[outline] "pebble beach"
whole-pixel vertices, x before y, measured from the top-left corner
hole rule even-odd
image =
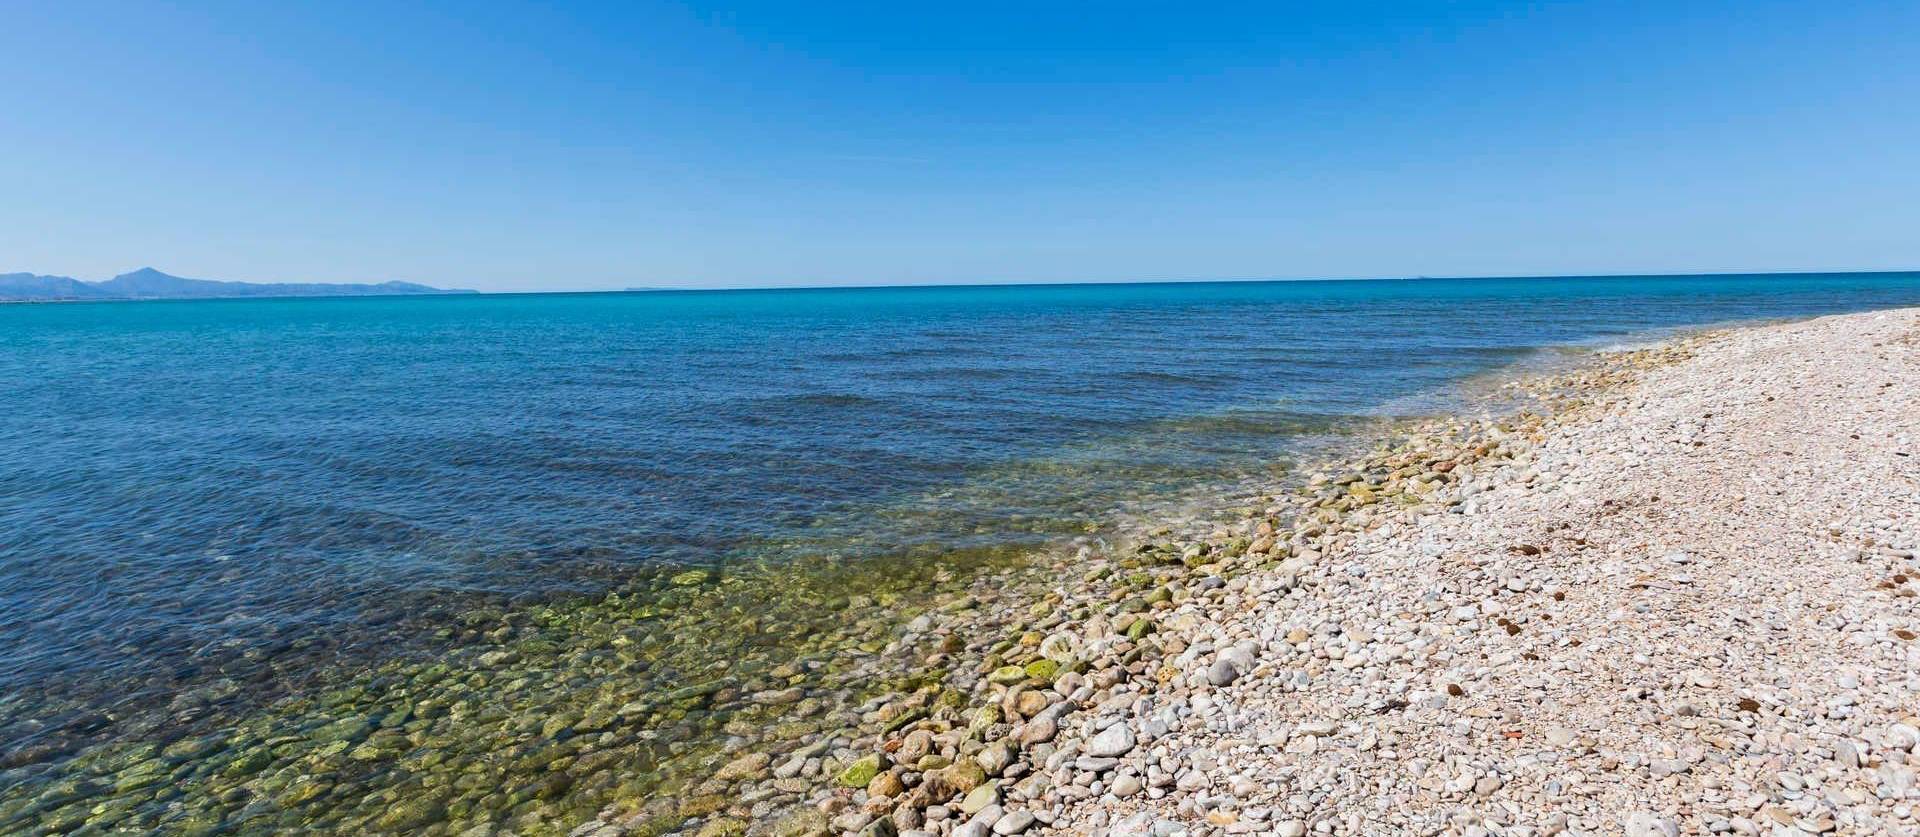
[[[768,748],[748,743],[715,758],[710,776],[635,810],[608,810],[575,834],[1186,835],[1920,834],[1914,815],[1920,622],[1913,615],[1920,533],[1920,308],[1699,333],[1636,351],[1607,353],[1578,370],[1509,383],[1534,406],[1499,418],[1434,420],[1405,430],[1370,454],[1314,473],[1297,489],[1257,498],[1228,524],[1192,522],[1149,530],[1123,549],[1084,545],[1043,593],[988,583],[911,622],[878,655],[943,677],[865,702],[844,729]]]

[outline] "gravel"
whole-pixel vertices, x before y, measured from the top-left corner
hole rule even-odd
[[[1588,385],[1583,403],[1503,439],[1504,466],[1473,470],[1419,506],[1348,517],[1308,545],[1318,558],[1250,577],[1241,595],[1187,602],[1161,618],[1187,648],[1244,644],[1256,658],[1243,668],[1222,656],[1112,701],[1126,717],[1090,739],[1087,749],[1126,754],[1115,770],[1148,777],[1149,793],[1093,795],[1067,803],[1048,834],[1130,834],[1170,822],[1185,834],[1745,834],[1914,834],[1920,675],[1920,565],[1920,310],[1900,310],[1743,329],[1679,341],[1660,364]],[[1174,723],[1132,747],[1119,732],[1164,715]]]
[[[1577,370],[1511,381],[1499,394],[1531,403],[1525,411],[1423,421],[1369,453],[1341,460],[1301,482],[1252,490],[1227,511],[1140,530],[1130,542],[1082,539],[1039,591],[983,581],[967,599],[941,603],[858,664],[899,672],[902,688],[877,693],[849,717],[801,700],[822,731],[772,741],[774,759],[731,756],[647,821],[604,814],[614,832],[751,835],[819,835],[861,824],[864,835],[1389,835],[1920,835],[1915,770],[1920,764],[1920,579],[1920,308],[1703,333],[1634,351],[1603,353]],[[881,767],[866,783],[833,780],[863,763]],[[688,815],[687,800],[722,800],[723,811]]]

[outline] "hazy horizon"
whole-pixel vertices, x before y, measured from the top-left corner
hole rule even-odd
[[[1919,6],[1872,2],[1644,7],[1630,4],[1410,3],[1375,9],[1323,2],[1176,10],[1144,3],[1086,9],[993,4],[927,9],[647,3],[555,9],[502,4],[275,6],[28,3],[11,8],[0,46],[10,57],[0,101],[13,129],[0,135],[0,268],[92,279],[148,263],[177,276],[260,282],[409,282],[492,291],[620,290],[629,287],[781,287],[1901,270],[1920,263],[1912,194],[1920,190],[1919,106],[1908,93],[1920,82]]]
[[[1100,279],[1049,281],[1022,281],[934,282],[879,284],[789,284],[783,285],[641,286],[480,290],[485,294],[600,293],[703,291],[845,290],[907,288],[979,288],[1037,286],[1088,286],[1119,285],[1427,281],[1494,281],[1665,278],[1699,278],[1780,277],[1840,275],[1920,274],[1920,268],[1896,268],[1880,270],[1712,271],[1641,273],[1444,276],[1440,275],[1378,276],[1174,278]],[[94,284],[132,273],[156,271],[174,278],[253,285],[300,285],[304,284],[363,285],[402,280],[374,279],[316,283],[238,278],[184,276],[148,265],[96,280],[64,274],[0,269],[0,276],[20,273],[73,279]],[[144,300],[128,298],[69,300],[103,302]],[[472,290],[436,285],[436,290],[455,291]],[[225,299],[230,297],[196,297],[200,299]],[[299,298],[282,296],[268,299]]]

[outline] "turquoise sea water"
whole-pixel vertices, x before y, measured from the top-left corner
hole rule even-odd
[[[84,709],[162,702],[213,677],[260,683],[234,702],[298,691],[303,670],[432,643],[420,637],[452,603],[514,603],[599,592],[648,567],[855,557],[877,562],[937,560],[945,552],[1041,544],[1098,521],[1117,505],[1269,469],[1302,440],[1556,345],[1599,345],[1647,330],[1920,304],[1920,274],[1101,285],[168,302],[0,306],[0,695],[0,753],[104,721],[69,721]]]

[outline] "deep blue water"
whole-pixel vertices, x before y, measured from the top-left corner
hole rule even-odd
[[[798,552],[896,553],[913,561],[949,548],[1044,541],[1127,501],[1266,467],[1298,439],[1557,344],[1594,344],[1651,329],[1920,304],[1920,274],[1049,286],[170,302],[0,306],[0,690],[107,681],[126,671],[170,671],[189,681],[217,649],[272,653],[294,637],[325,636],[350,649],[375,625],[436,596],[594,590],[641,564],[773,560]]]

